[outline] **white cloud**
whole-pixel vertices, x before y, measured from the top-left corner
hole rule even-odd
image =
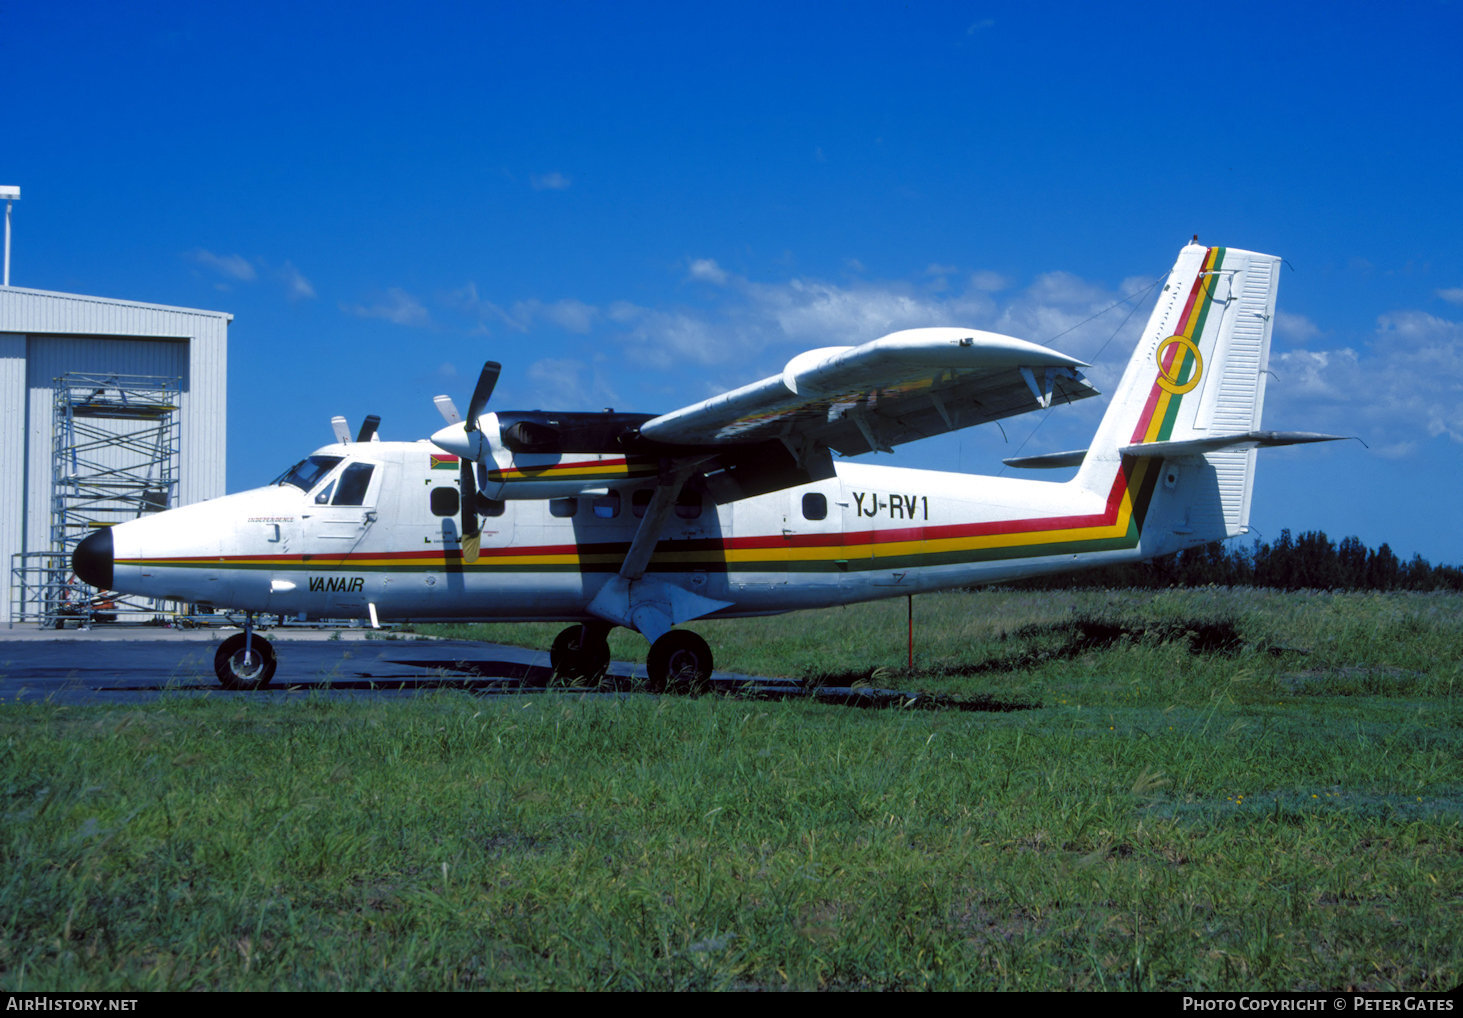
[[[1399,456],[1414,450],[1422,437],[1443,437],[1463,444],[1463,324],[1418,311],[1399,311],[1379,317],[1371,342],[1364,349],[1296,350],[1272,355],[1271,367],[1275,375],[1267,389],[1267,425],[1358,435],[1376,450]]]
[[[957,315],[958,298],[946,300],[899,283],[861,284],[847,287],[816,280],[794,279],[785,284],[750,286],[748,291],[754,302],[753,312],[776,326],[774,338],[792,340],[811,345],[856,344],[902,329],[935,324],[948,325],[962,324],[950,316]]]
[[[1010,280],[1004,275],[989,270],[982,270],[972,273],[969,280],[971,288],[983,292],[997,292],[1007,289],[1011,286]]]
[[[538,191],[549,190],[566,190],[571,186],[572,182],[568,176],[558,171],[554,171],[546,174],[531,175],[530,184],[533,189]]]
[[[312,284],[288,259],[276,269],[264,258],[248,259],[239,254],[222,255],[200,248],[188,253],[189,259],[231,281],[242,283],[252,283],[262,278],[275,280],[283,284],[285,296],[292,301],[315,298],[316,293]],[[222,282],[215,285],[225,291],[231,288],[230,284]]]
[[[862,343],[902,328],[948,324],[990,330],[1048,345],[1092,363],[1086,373],[1102,391],[1112,390],[1148,317],[1161,279],[1127,278],[1114,289],[1068,272],[1045,272],[1023,288],[993,271],[959,277],[942,265],[915,268],[907,280],[837,280],[791,275],[772,281],[756,281],[729,271],[710,257],[685,262],[686,277],[713,285],[680,290],[685,303],[527,299],[501,305],[484,300],[471,285],[444,297],[445,304],[482,322],[536,336],[569,333],[609,352],[601,365],[556,350],[529,370],[545,404],[593,406],[617,402],[603,376],[612,372],[631,403],[649,406],[676,405],[774,373],[794,354],[815,346]],[[1399,311],[1377,318],[1374,332],[1343,345],[1326,346],[1337,326],[1283,310],[1278,314],[1263,426],[1360,435],[1379,457],[1417,455],[1430,438],[1463,443],[1463,324],[1420,311]],[[426,324],[427,311],[402,291],[389,291],[390,300],[351,311],[410,324]],[[1095,400],[1063,412],[1048,431],[1088,428],[1103,402]]]
[[[615,395],[603,376],[592,364],[574,358],[548,358],[532,363],[527,372],[531,390],[530,396],[538,405],[568,407],[610,406],[616,402]]]
[[[417,298],[398,287],[391,287],[386,291],[385,300],[369,305],[340,305],[343,311],[361,318],[379,318],[401,325],[418,327],[430,324],[430,314]]]
[[[679,364],[710,366],[755,360],[764,372],[780,368],[780,356],[816,346],[861,343],[901,329],[938,325],[966,326],[1001,332],[1049,343],[1080,357],[1099,349],[1129,312],[1118,295],[1068,273],[1047,273],[999,305],[991,295],[993,289],[1010,287],[1009,281],[994,273],[977,273],[963,290],[950,289],[946,274],[956,270],[936,264],[927,268],[938,275],[920,282],[891,280],[839,283],[801,276],[774,283],[755,282],[727,271],[710,258],[691,262],[690,277],[715,282],[718,288],[702,307],[650,308],[621,301],[608,304],[603,322],[620,328],[619,340],[632,360],[660,369]],[[727,380],[737,385],[755,378],[750,372]],[[1127,325],[1135,337],[1146,315]]]
[[[276,275],[284,283],[287,297],[292,300],[309,299],[315,298],[316,292],[308,279],[290,262],[286,261]]]
[[[1112,298],[1110,292],[1071,273],[1063,271],[1055,271],[1039,275],[1027,292],[1032,298],[1043,303],[1065,306],[1087,306],[1096,303],[1110,303]]]
[[[621,338],[632,360],[659,369],[665,369],[684,363],[707,365],[727,362],[737,357],[740,346],[734,330],[720,328],[694,314],[682,311],[666,311],[641,307],[621,301],[612,305],[609,318],[626,329]]]
[[[728,279],[728,274],[714,259],[693,259],[689,267],[689,275],[691,279],[713,283],[717,285],[724,285]]]
[[[440,300],[448,308],[469,315],[477,320],[476,331],[490,331],[487,327],[489,323],[504,325],[516,332],[527,333],[532,331],[537,323],[548,322],[571,333],[583,335],[589,333],[603,314],[597,307],[571,297],[554,301],[543,301],[535,298],[517,301],[507,307],[482,299],[475,284],[470,282],[458,289],[441,294]]]
[[[599,314],[598,309],[581,301],[571,298],[553,302],[543,307],[540,312],[546,319],[570,332],[578,334],[588,334]]]
[[[476,310],[481,304],[476,284],[469,282],[457,290],[448,291],[442,295],[442,300],[450,307],[470,312]]]
[[[1275,318],[1274,333],[1276,337],[1297,345],[1304,345],[1320,337],[1321,331],[1307,316],[1277,310]]]
[[[1463,287],[1450,288],[1440,289],[1436,291],[1436,296],[1448,302],[1456,304],[1463,304]]]
[[[190,258],[230,279],[247,282],[255,280],[257,273],[252,264],[241,255],[219,255],[201,248],[189,253]]]

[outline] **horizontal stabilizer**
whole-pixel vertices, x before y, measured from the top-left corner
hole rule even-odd
[[[1028,469],[1048,469],[1067,468],[1080,466],[1088,450],[1082,449],[1061,452],[1003,459],[1003,463],[1010,467]]]
[[[1122,447],[1119,451],[1125,455],[1152,457],[1176,457],[1198,455],[1219,450],[1261,448],[1341,440],[1348,437],[1307,432],[1251,431],[1232,435],[1134,444]]]
[[[1197,455],[1224,449],[1238,449],[1259,448],[1342,440],[1348,437],[1308,432],[1252,431],[1246,433],[1185,440],[1141,443],[1119,447],[1122,455],[1153,457],[1177,457]],[[1088,450],[1071,450],[1031,456],[1006,458],[1002,462],[1009,467],[1028,469],[1051,469],[1076,467],[1081,465]]]

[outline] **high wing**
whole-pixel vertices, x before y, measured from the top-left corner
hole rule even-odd
[[[857,346],[826,347],[805,352],[788,362],[782,373],[646,421],[640,428],[641,437],[663,445],[721,448],[780,441],[800,460],[821,447],[846,455],[891,450],[895,445],[1099,394],[1078,369],[1086,364],[1052,349],[1009,336],[979,330],[939,327],[903,330]]]

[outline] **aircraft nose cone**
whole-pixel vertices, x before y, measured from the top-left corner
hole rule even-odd
[[[72,568],[76,575],[85,582],[101,590],[113,589],[114,553],[113,537],[110,528],[103,528],[94,532],[80,542],[73,555]]]

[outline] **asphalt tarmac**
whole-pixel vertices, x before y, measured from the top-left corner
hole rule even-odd
[[[260,691],[227,691],[220,686],[212,668],[215,650],[234,629],[174,629],[98,624],[87,630],[42,630],[30,625],[0,629],[0,703],[124,704],[145,702],[163,695],[200,695],[234,697],[296,697],[313,693],[384,698],[410,696],[441,689],[459,689],[482,695],[515,695],[550,692],[561,695],[643,695],[644,663],[612,662],[607,679],[594,690],[554,684],[547,652],[503,645],[356,629],[334,630],[279,628],[261,632],[274,646],[280,663],[270,688]],[[898,690],[836,687],[808,688],[796,680],[717,672],[712,674],[709,691],[760,699],[804,698],[856,707],[948,708],[973,710],[1014,709],[1010,706],[957,702],[949,698]]]
[[[270,687],[263,691],[232,692],[221,689],[212,664],[217,646],[236,630],[178,630],[99,624],[88,630],[41,630],[31,626],[0,630],[0,702],[43,700],[60,703],[123,703],[147,700],[166,693],[285,697],[318,692],[394,697],[449,687],[486,693],[540,691],[550,687],[548,653],[509,646],[355,630],[274,629],[260,632],[274,645],[280,663]],[[634,688],[634,666],[616,662],[606,689]],[[719,674],[718,681],[736,681]]]

